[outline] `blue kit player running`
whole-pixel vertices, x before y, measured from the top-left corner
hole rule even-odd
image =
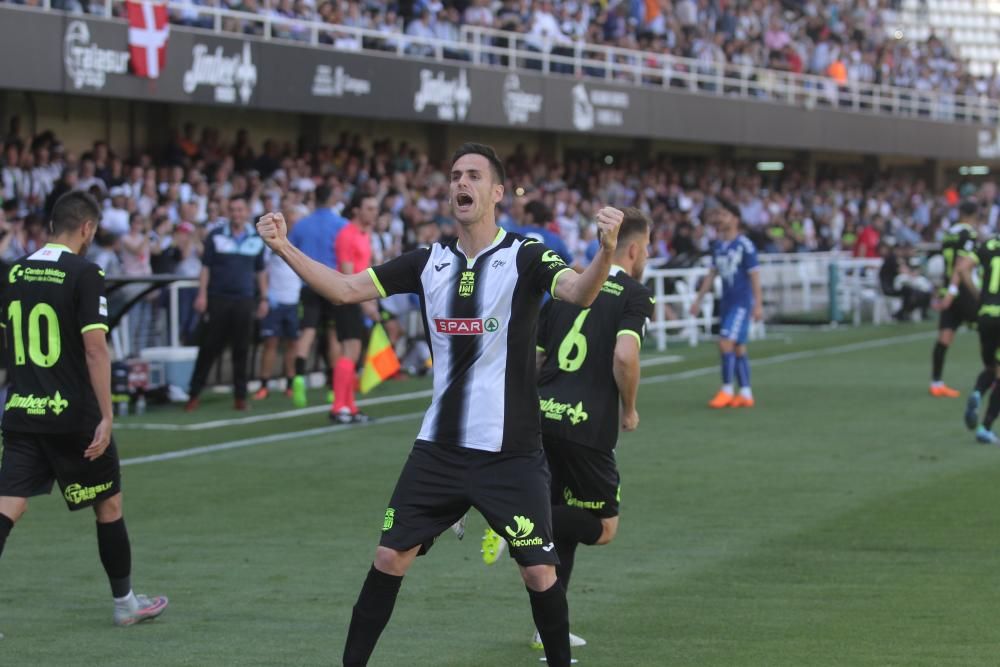
[[[750,320],[759,321],[762,316],[762,301],[757,252],[752,242],[739,231],[740,220],[738,207],[727,201],[720,200],[717,207],[709,211],[709,223],[718,229],[718,239],[712,247],[712,268],[700,287],[691,310],[692,316],[699,316],[701,300],[712,287],[717,275],[722,277],[722,293],[720,313],[720,346],[722,373],[722,387],[708,405],[713,408],[736,407],[754,407],[754,400],[750,384],[750,371],[747,348]],[[734,392],[733,375],[740,384],[739,395]]]

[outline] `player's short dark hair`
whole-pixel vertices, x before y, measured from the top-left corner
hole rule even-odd
[[[965,218],[976,216],[979,211],[979,205],[976,200],[969,198],[961,202],[959,209],[960,215]]]
[[[619,229],[618,236],[619,247],[623,247],[634,239],[643,239],[647,244],[649,241],[652,221],[644,212],[637,208],[633,207],[628,207],[623,209],[624,216],[623,221]]]
[[[733,202],[728,199],[720,196],[717,200],[717,207],[722,208],[737,218],[737,222],[741,220],[741,213],[739,207],[734,204]]]
[[[58,236],[64,233],[78,230],[88,220],[99,223],[101,218],[101,208],[96,199],[90,194],[80,191],[72,191],[63,195],[58,199],[53,207],[50,225],[52,235]]]
[[[502,162],[494,149],[490,146],[482,144],[470,142],[465,142],[454,153],[452,159],[452,164],[465,155],[472,154],[484,156],[489,161],[493,174],[496,183],[503,185],[506,179],[505,171]]]

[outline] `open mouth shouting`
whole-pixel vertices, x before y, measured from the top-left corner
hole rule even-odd
[[[464,192],[460,192],[455,197],[455,207],[458,212],[468,212],[473,209],[474,200],[470,193]]]

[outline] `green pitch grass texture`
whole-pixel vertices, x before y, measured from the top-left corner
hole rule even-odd
[[[710,411],[705,405],[719,384],[715,369],[677,379],[676,374],[718,364],[714,346],[670,348],[682,361],[646,367],[644,378],[670,377],[640,388],[640,431],[622,436],[617,454],[623,479],[620,536],[607,547],[580,547],[570,597],[573,631],[590,642],[575,653],[582,666],[738,665],[780,666],[991,665],[1000,651],[997,508],[1000,504],[1000,449],[977,445],[961,423],[961,413],[978,365],[975,335],[960,334],[948,357],[946,380],[963,391],[963,400],[930,399],[927,389],[933,332],[928,327],[892,326],[880,328],[776,332],[753,346],[755,410]],[[0,666],[77,665],[305,666],[339,664],[350,613],[372,557],[392,487],[418,429],[418,417],[295,438],[296,431],[327,426],[325,414],[196,431],[140,431],[137,424],[187,424],[235,417],[229,397],[209,397],[195,416],[170,406],[121,421],[117,436],[123,459],[276,434],[288,435],[277,442],[131,466],[124,469],[125,512],[132,541],[136,590],[171,597],[171,607],[159,621],[123,630],[112,626],[109,591],[97,555],[92,514],[66,512],[59,496],[38,498],[10,537],[0,567]],[[480,667],[541,664],[528,644],[532,631],[527,594],[509,557],[487,568],[478,554],[484,521],[473,513],[464,542],[448,531],[406,577],[393,617],[371,661],[372,666]],[[425,398],[370,407],[376,417],[422,413],[429,401]],[[427,379],[386,383],[373,397],[428,389]],[[288,409],[287,399],[277,394],[251,412],[255,416]]]

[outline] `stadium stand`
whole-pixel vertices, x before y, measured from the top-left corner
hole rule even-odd
[[[832,2],[781,2],[777,0],[701,0],[614,2],[478,0],[455,2],[427,0],[405,3],[316,0],[188,0],[170,3],[170,20],[177,24],[259,36],[305,42],[314,38],[305,22],[323,24],[316,41],[346,51],[369,49],[396,51],[403,42],[406,54],[430,56],[434,45],[419,40],[440,40],[461,44],[444,56],[464,61],[474,57],[465,45],[477,41],[500,47],[516,41],[531,51],[565,57],[591,45],[627,50],[630,54],[613,56],[619,61],[660,62],[660,56],[680,57],[707,68],[724,65],[815,75],[843,84],[876,84],[994,98],[1000,97],[1000,81],[996,68],[1000,15],[991,5],[970,0],[879,0],[840,0]],[[121,3],[54,0],[51,7],[75,13],[122,16]],[[567,63],[552,63],[552,72],[569,73]],[[0,0],[17,4],[38,5],[37,0]],[[502,64],[502,56],[489,54],[490,62]],[[224,15],[210,12],[215,8],[227,10]]]

